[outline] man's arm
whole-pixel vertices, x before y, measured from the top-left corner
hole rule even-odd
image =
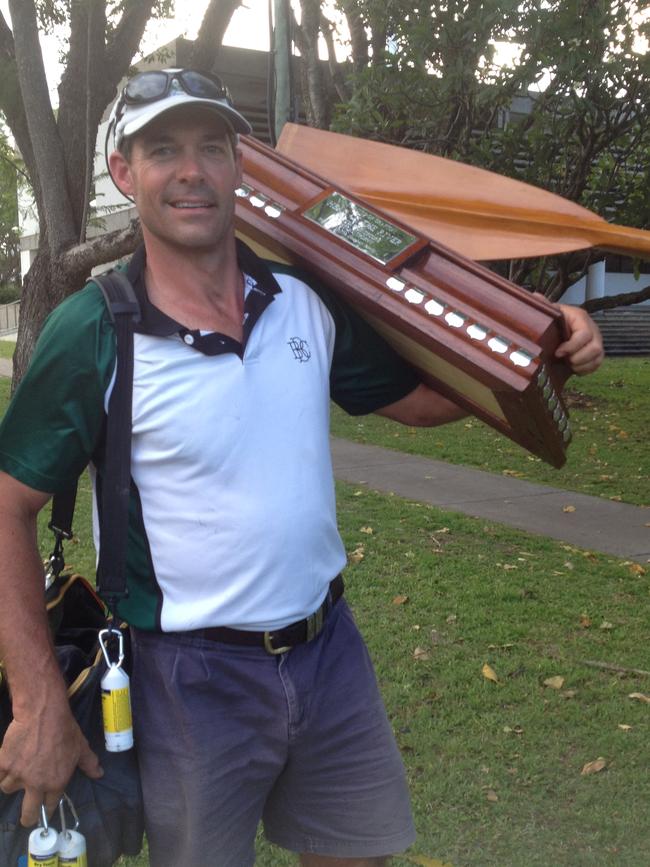
[[[0,563],[0,653],[10,686],[14,718],[6,733],[0,749],[0,789],[7,794],[25,788],[21,820],[25,826],[38,822],[40,806],[44,803],[49,813],[54,809],[76,767],[95,779],[103,774],[98,762],[70,711],[66,688],[54,652],[44,604],[44,572],[36,541],[36,517],[50,497],[0,472],[0,547],[5,554]]]
[[[603,344],[599,329],[586,311],[581,308],[562,304],[558,306],[563,313],[569,334],[569,338],[556,349],[555,357],[565,359],[576,375],[585,375],[594,371],[600,366],[604,357]],[[467,415],[465,411],[426,385],[420,384],[405,397],[376,411],[380,415],[406,425],[432,427],[455,421]]]

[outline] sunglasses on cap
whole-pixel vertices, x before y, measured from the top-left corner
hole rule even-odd
[[[218,77],[209,73],[199,72],[194,70],[182,69],[180,70],[163,70],[147,71],[139,73],[129,80],[123,89],[121,97],[124,104],[131,105],[142,105],[163,99],[168,96],[175,81],[188,95],[203,99],[224,100],[231,108],[233,104],[229,91]]]

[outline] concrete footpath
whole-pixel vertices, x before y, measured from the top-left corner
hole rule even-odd
[[[636,561],[643,564],[650,562],[650,509],[576,493],[377,447],[358,444],[339,439],[331,439],[335,475],[338,479],[465,514],[498,522],[580,547]],[[0,376],[12,376],[12,361],[0,358]],[[568,505],[575,510],[563,511]]]
[[[587,549],[636,561],[643,564],[650,562],[650,509],[586,495],[372,446],[358,444],[339,439],[331,439],[335,475],[338,479],[461,513],[490,520]]]

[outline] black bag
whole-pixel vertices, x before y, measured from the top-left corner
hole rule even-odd
[[[55,636],[57,655],[69,689],[70,703],[75,717],[105,771],[102,779],[92,780],[77,769],[65,790],[72,801],[80,821],[79,829],[86,838],[89,867],[110,867],[122,854],[136,855],[141,851],[144,825],[141,793],[135,750],[110,754],[105,750],[102,720],[100,682],[106,667],[98,641],[98,630],[106,626],[106,608],[89,583],[78,574],[61,574],[47,591],[48,611]],[[23,797],[23,792],[0,797],[0,866],[15,867],[27,851],[30,829],[20,826],[20,814]],[[0,741],[11,720],[11,706],[5,681],[0,686]]]
[[[81,575],[63,572],[62,540],[70,537],[76,489],[54,497],[50,527],[56,535],[55,550],[49,561],[53,580],[46,591],[46,601],[58,659],[68,687],[71,708],[81,729],[104,769],[104,777],[93,781],[77,769],[66,789],[79,817],[79,829],[86,839],[88,854],[88,867],[109,867],[122,855],[136,855],[141,851],[144,828],[142,797],[135,750],[111,754],[105,750],[102,716],[100,682],[106,668],[97,633],[107,626],[110,611],[116,611],[120,598],[126,595],[125,556],[130,472],[131,402],[133,367],[133,325],[140,311],[130,282],[119,271],[95,279],[101,288],[114,321],[119,362],[109,407],[106,440],[105,483],[102,487],[102,505],[100,523],[100,561],[98,567],[98,588],[107,605]],[[30,830],[19,825],[23,791],[10,795],[0,795],[0,867],[17,867],[27,852]],[[12,719],[10,695],[0,667],[0,743]],[[123,632],[127,649],[129,632]]]

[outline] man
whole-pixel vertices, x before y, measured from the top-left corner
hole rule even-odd
[[[402,765],[377,689],[368,655],[341,594],[345,553],[337,531],[328,438],[329,394],[351,413],[375,412],[408,425],[437,425],[463,416],[459,408],[419,382],[413,372],[345,304],[292,269],[267,265],[234,239],[234,193],[242,178],[236,135],[251,131],[217,80],[186,69],[140,73],[127,84],[113,112],[110,170],[117,187],[137,204],[145,243],[127,268],[143,309],[135,340],[131,514],[127,554],[130,594],[119,613],[132,624],[134,641],[133,704],[135,734],[142,774],[151,862],[156,867],[186,867],[193,864],[233,867],[253,864],[255,832],[261,818],[269,839],[299,854],[304,867],[381,865],[414,840]],[[7,793],[25,788],[23,822],[34,823],[42,799],[52,809],[76,766],[94,778],[102,773],[71,715],[51,650],[42,600],[42,568],[35,544],[35,517],[53,492],[67,487],[91,461],[101,481],[104,411],[115,368],[114,334],[99,291],[93,284],[66,301],[51,316],[0,432],[0,538],[12,555],[0,576],[0,650],[12,687],[14,719],[0,751],[0,788]],[[593,371],[603,356],[598,331],[583,311],[563,307],[571,336],[559,350],[579,373]],[[309,360],[296,359],[289,342],[297,335],[309,345]]]

